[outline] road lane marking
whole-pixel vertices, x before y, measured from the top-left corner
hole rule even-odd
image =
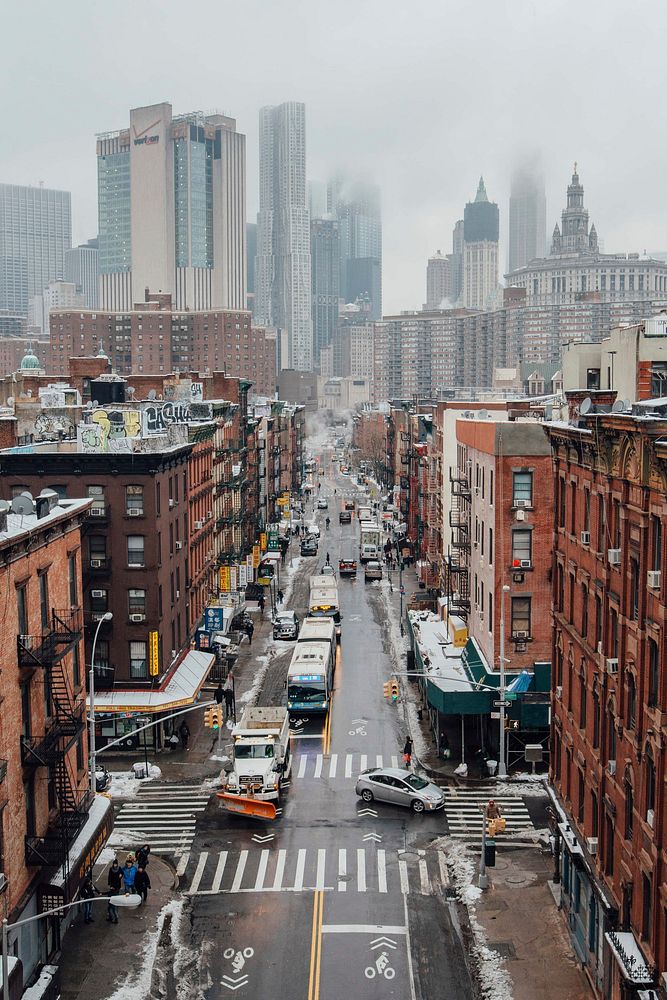
[[[403,895],[407,895],[409,892],[409,885],[408,878],[407,863],[400,858],[398,862],[400,881],[401,891]]]
[[[376,758],[376,767],[381,768],[382,768],[383,764],[383,758],[381,755],[377,755]]]
[[[416,994],[414,982],[414,975],[411,950],[411,940],[409,926],[407,899],[405,894],[403,898],[406,943],[406,948],[408,968],[408,976],[410,987],[410,1000],[416,1000]]]
[[[403,936],[407,934],[407,928],[403,926],[360,924],[323,924],[321,929],[323,933],[350,933],[373,934],[388,934]]]
[[[273,891],[279,891],[282,887],[282,883],[284,875],[284,871],[286,862],[287,851],[284,849],[279,849],[275,875],[273,885]]]
[[[347,884],[345,878],[347,874],[347,850],[343,848],[338,851],[338,891],[343,892],[347,890]]]
[[[329,771],[329,778],[335,778],[336,774],[338,758],[338,754],[334,754],[331,755]]]
[[[365,853],[365,849],[361,848],[357,850],[357,888],[359,892],[366,892],[366,876]]]
[[[269,849],[264,849],[261,854],[254,887],[256,891],[261,891],[264,887],[264,882],[270,854]]]
[[[326,853],[326,849],[319,849],[318,853],[316,881],[316,890],[323,890],[325,885],[325,875]]]
[[[422,893],[426,895],[430,894],[430,885],[426,860],[422,858],[419,862],[419,867],[421,886]]]
[[[297,777],[300,779],[304,777],[307,765],[307,755],[301,755],[299,761],[299,767]]]
[[[378,849],[377,854],[378,878],[378,888],[380,893],[387,893],[387,883],[386,860],[385,849]]]
[[[360,771],[362,772],[367,769],[367,755],[365,754],[361,754],[360,759]]]
[[[320,992],[321,959],[322,955],[322,933],[324,892],[316,890],[314,894],[311,940],[311,949],[308,994],[308,1000],[319,1000]]]
[[[240,853],[234,878],[231,888],[231,892],[238,892],[240,889],[243,876],[248,856],[248,850],[242,850]]]
[[[316,760],[314,776],[316,779],[321,777],[322,773],[323,762],[323,758],[322,754],[317,754]]]
[[[212,892],[218,892],[220,889],[228,855],[228,851],[222,851],[220,853],[212,885]]]
[[[190,890],[192,892],[196,892],[199,887],[208,858],[208,852],[202,852],[199,857],[197,866],[191,883]]]
[[[186,870],[190,855],[190,852],[185,852],[180,859],[176,870],[177,876],[182,877]]]
[[[391,765],[394,769],[399,767],[399,760],[397,755],[392,755],[391,760]]]
[[[450,885],[449,873],[446,862],[446,857],[443,851],[438,851],[438,858],[441,882],[441,883],[444,888]]]
[[[298,851],[295,877],[294,890],[297,891],[303,889],[304,873],[305,867],[306,853],[306,849],[299,849]]]

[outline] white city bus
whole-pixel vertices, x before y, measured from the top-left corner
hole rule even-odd
[[[332,619],[335,625],[337,639],[341,637],[341,621],[337,582],[334,575],[319,575],[310,577],[309,616],[316,618],[326,617]]]
[[[289,713],[327,713],[332,695],[336,652],[335,642],[311,641],[298,641],[294,650],[287,677],[287,705]]]

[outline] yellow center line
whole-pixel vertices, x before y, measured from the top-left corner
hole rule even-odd
[[[322,943],[323,902],[324,892],[317,889],[314,893],[311,939],[310,969],[308,991],[308,1000],[319,1000],[320,986],[320,975]]]

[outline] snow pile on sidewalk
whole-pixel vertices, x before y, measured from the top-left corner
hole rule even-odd
[[[121,772],[110,772],[111,782],[107,790],[107,794],[113,799],[118,798],[127,799],[136,797],[142,785],[152,780],[161,776],[161,772],[160,768],[153,764],[149,764],[149,775],[144,778],[138,779],[132,770]]]
[[[265,654],[261,654],[255,657],[257,666],[251,687],[236,700],[245,705],[254,706],[262,688],[270,664],[275,654],[275,650],[270,650]]]
[[[135,956],[138,960],[137,968],[130,971],[122,984],[115,989],[108,1000],[145,1000],[150,996],[165,996],[166,976],[173,977],[177,998],[185,998],[193,996],[193,984],[185,973],[193,961],[187,944],[184,912],[186,900],[182,898],[168,902],[158,913],[156,929],[138,939]],[[163,932],[167,919],[168,923],[168,941],[163,940]],[[172,968],[165,968],[165,958]]]
[[[475,884],[477,874],[475,862],[468,855],[463,844],[447,842],[445,851],[447,859],[447,866],[458,895],[468,910],[470,925],[473,936],[472,952],[477,969],[477,975],[481,996],[486,1000],[512,1000],[512,981],[504,966],[504,960],[499,954],[488,947],[484,931],[476,917],[475,906],[483,892]]]
[[[497,796],[504,795],[509,796],[532,797],[546,797],[547,793],[545,785],[545,775],[534,775],[522,774],[520,775],[513,775],[511,781],[500,781],[496,784],[495,791]]]

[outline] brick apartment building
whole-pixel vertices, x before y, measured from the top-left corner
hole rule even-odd
[[[562,902],[574,947],[600,997],[613,999],[664,994],[636,991],[656,984],[667,967],[667,798],[666,794],[667,720],[667,672],[665,668],[667,583],[661,576],[666,561],[667,413],[662,405],[651,419],[651,403],[622,414],[595,407],[569,424],[546,425],[553,452],[553,488],[556,498],[553,588],[554,624],[554,680],[551,771],[562,849]]]
[[[122,376],[149,374],[158,375],[195,370],[202,372],[224,371],[230,376],[252,381],[257,394],[274,396],[276,382],[276,340],[262,328],[253,326],[250,312],[240,310],[180,311],[172,309],[170,296],[146,292],[146,303],[137,303],[132,311],[123,313],[95,310],[53,310],[50,317],[50,353],[47,370],[51,376],[66,377],[70,358],[97,355],[100,351],[108,356],[114,372]]]
[[[75,898],[88,867],[93,864],[113,826],[113,811],[107,798],[90,796],[87,758],[86,703],[86,661],[83,642],[82,528],[92,501],[83,499],[59,500],[55,494],[37,498],[21,497],[10,512],[0,510],[0,586],[3,597],[0,619],[0,641],[5,652],[0,679],[1,720],[0,729],[0,887],[3,915],[11,923]],[[68,919],[47,918],[34,925],[34,933],[9,937],[11,994],[19,996],[39,963],[49,962],[59,950]]]

